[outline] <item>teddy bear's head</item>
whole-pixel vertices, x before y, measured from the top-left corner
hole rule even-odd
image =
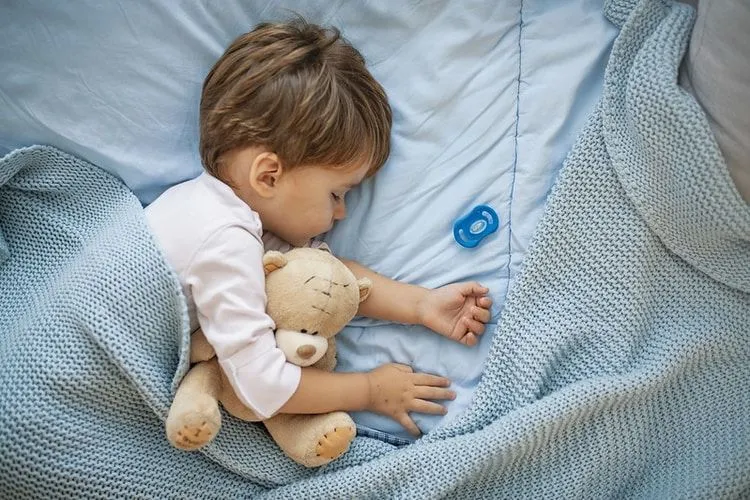
[[[324,340],[336,335],[356,314],[360,302],[368,297],[372,284],[367,278],[358,280],[343,262],[324,249],[308,248],[297,248],[285,253],[270,251],[265,254],[263,260],[266,276],[267,311],[276,324],[277,329],[300,332],[306,335],[294,341],[299,344],[293,351],[304,353],[325,344]],[[303,366],[307,364],[299,360],[289,359]],[[289,348],[283,349],[289,358]]]

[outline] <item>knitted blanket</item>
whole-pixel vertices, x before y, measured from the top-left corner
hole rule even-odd
[[[403,449],[361,435],[343,458],[320,470],[304,470],[283,457],[260,426],[225,418],[220,436],[202,452],[186,453],[172,449],[164,437],[163,423],[175,385],[185,372],[188,336],[185,309],[177,283],[149,235],[139,203],[119,182],[95,167],[49,147],[34,147],[16,151],[0,160],[0,494],[4,498],[165,497],[362,498],[709,497],[750,495],[750,211],[733,186],[701,109],[675,82],[693,19],[690,8],[662,0],[608,1],[606,14],[622,28],[611,56],[602,100],[570,155],[550,199],[523,270],[510,293],[474,400],[467,412]]]

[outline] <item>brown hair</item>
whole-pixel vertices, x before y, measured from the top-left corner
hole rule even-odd
[[[384,90],[367,69],[362,55],[333,28],[323,28],[298,19],[285,23],[264,23],[235,40],[211,69],[204,82],[200,110],[200,153],[205,169],[214,176],[220,177],[222,155],[239,147],[262,146],[277,154],[285,168],[314,164],[325,166],[352,166],[357,162],[365,162],[370,165],[369,176],[378,170],[385,162],[389,153],[392,113]]]

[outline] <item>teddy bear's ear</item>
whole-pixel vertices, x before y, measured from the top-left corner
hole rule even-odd
[[[288,261],[286,257],[283,253],[276,251],[269,251],[264,254],[263,259],[264,270],[266,277],[272,272],[277,270],[285,266]]]
[[[359,301],[362,302],[367,299],[370,294],[373,284],[371,280],[367,278],[361,278],[356,282],[358,283],[360,299]]]

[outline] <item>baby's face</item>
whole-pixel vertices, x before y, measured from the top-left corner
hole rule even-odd
[[[299,167],[281,175],[276,187],[275,210],[267,211],[263,219],[264,229],[270,231],[295,246],[304,246],[312,238],[330,230],[335,221],[343,219],[346,215],[345,195],[353,187],[362,182],[368,170],[368,165],[364,165],[346,168],[336,168],[316,166]]]

